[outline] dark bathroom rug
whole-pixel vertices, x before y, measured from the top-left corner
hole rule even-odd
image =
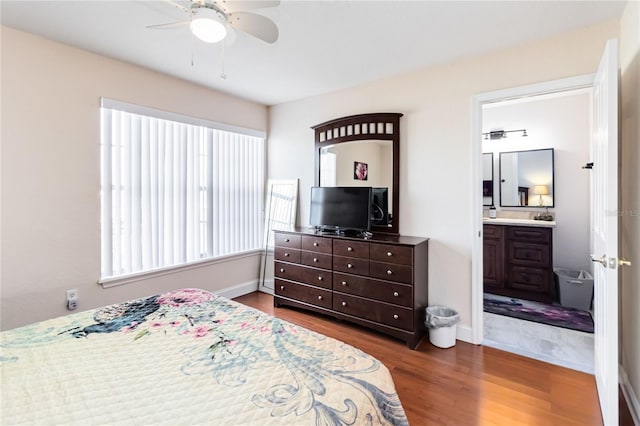
[[[578,309],[546,304],[518,299],[494,295],[484,293],[484,311],[492,313],[516,318],[580,331],[590,333],[594,333],[594,326],[592,317],[590,312]]]

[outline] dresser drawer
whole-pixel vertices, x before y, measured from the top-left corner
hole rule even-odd
[[[293,281],[296,281],[307,284],[330,289],[332,288],[332,274],[330,270],[326,270],[297,265],[288,264],[276,261],[274,264],[276,278],[281,278]]]
[[[334,256],[333,259],[333,269],[336,271],[344,272],[366,276],[370,275],[369,274],[369,260],[364,259],[352,258],[348,257]]]
[[[301,246],[303,250],[312,251],[314,252],[332,254],[332,239],[323,237],[303,235],[302,238],[302,244]]]
[[[400,265],[388,263],[375,262],[371,261],[370,264],[369,276],[391,281],[411,284],[413,281],[413,268],[409,266]]]
[[[301,259],[300,263],[310,266],[327,269],[332,269],[332,256],[329,254],[315,253],[317,252],[301,251]]]
[[[338,293],[333,293],[333,309],[336,311],[362,318],[409,331],[413,331],[413,310],[411,309],[376,301],[370,300],[355,296]]]
[[[311,286],[303,285],[277,279],[275,281],[275,291],[276,295],[286,297],[330,309],[332,309],[332,291]]]
[[[301,245],[301,235],[278,233],[277,231],[274,235],[274,244],[275,246],[299,249]]]
[[[548,244],[551,239],[551,230],[547,228],[527,227],[509,226],[507,230],[507,239],[513,240],[517,240],[522,242],[526,242],[541,243]]]
[[[370,260],[374,261],[412,266],[413,262],[413,251],[412,247],[384,244],[376,244],[372,243],[370,246]]]
[[[550,253],[549,246],[545,245],[512,241],[507,242],[507,257],[508,261],[515,264],[542,267],[547,267],[551,264],[550,259]]]
[[[400,284],[358,276],[333,272],[333,291],[340,292],[365,297],[398,305],[411,307],[413,299],[412,294],[413,288],[409,285]]]
[[[300,263],[301,256],[300,254],[300,250],[283,247],[276,246],[274,249],[274,257],[276,260],[280,260],[293,263]]]
[[[337,239],[333,241],[333,254],[337,256],[351,257],[352,258],[369,259],[369,250],[370,244],[366,242],[351,241],[343,240],[337,240]]]
[[[550,291],[551,275],[548,269],[531,268],[527,267],[514,266],[509,269],[508,275],[509,281],[508,287],[509,287],[514,289],[545,293]]]

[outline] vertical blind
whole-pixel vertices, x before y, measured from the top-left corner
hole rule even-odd
[[[102,279],[116,277],[257,249],[261,244],[264,182],[264,138],[211,128],[203,125],[186,123],[109,108],[101,108],[102,129],[101,147],[102,167]]]

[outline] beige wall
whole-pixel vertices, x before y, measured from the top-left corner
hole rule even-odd
[[[68,313],[65,307],[65,289],[79,289],[80,310],[87,309],[175,288],[189,286],[217,290],[248,282],[258,282],[258,256],[104,290],[97,282],[100,272],[100,205],[99,108],[101,96],[252,129],[267,130],[267,110],[264,106],[233,97],[144,69],[8,28],[2,27],[1,39],[2,143],[1,200],[2,204],[1,317],[3,329]]]
[[[401,120],[400,177],[400,231],[403,235],[430,236],[429,283],[430,303],[448,305],[461,313],[461,327],[468,332],[471,320],[471,236],[473,209],[471,202],[471,97],[479,93],[596,72],[606,39],[618,37],[618,22],[609,22],[530,44],[444,65],[431,67],[339,92],[270,107],[270,133],[268,153],[269,178],[300,178],[299,221],[302,226],[307,224],[309,201],[308,188],[313,185],[313,162],[314,136],[310,126],[342,116],[362,113],[391,111],[405,113]]]
[[[630,0],[621,18],[620,43],[621,93],[621,115],[620,119],[621,139],[620,154],[621,162],[620,185],[621,212],[620,219],[620,256],[632,260],[631,267],[620,267],[621,329],[621,351],[622,367],[628,378],[631,391],[635,397],[635,413],[640,417],[640,405],[638,401],[640,397],[640,2]]]

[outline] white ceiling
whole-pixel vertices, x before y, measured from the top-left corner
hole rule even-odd
[[[193,66],[191,65],[192,39],[187,26],[170,30],[149,30],[146,26],[187,19],[185,13],[164,1],[24,1],[2,0],[0,20],[2,24],[171,75],[264,104],[271,105],[329,92],[424,67],[523,43],[620,17],[626,1],[325,1],[282,1],[278,7],[260,9],[254,12],[270,17],[279,27],[280,34],[277,43],[269,44],[243,33],[236,34],[235,41],[226,47],[225,62],[226,81],[220,78],[222,70],[222,49],[220,45],[208,45],[197,40],[193,42]]]

